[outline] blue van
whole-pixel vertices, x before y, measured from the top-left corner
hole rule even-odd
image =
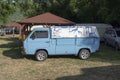
[[[46,60],[47,56],[50,55],[75,55],[82,59],[88,59],[90,55],[90,53],[94,53],[94,52],[98,51],[100,42],[100,39],[97,30],[95,26],[53,26],[50,28],[38,28],[34,29],[24,41],[23,44],[23,49],[22,53],[26,55],[35,55],[35,56],[38,61],[42,61]]]

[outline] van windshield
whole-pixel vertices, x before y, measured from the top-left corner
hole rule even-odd
[[[117,31],[116,32],[118,37],[120,37],[120,30],[119,30]]]

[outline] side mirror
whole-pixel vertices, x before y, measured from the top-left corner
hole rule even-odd
[[[35,39],[35,35],[33,33],[33,36],[32,34],[30,38],[33,40]]]

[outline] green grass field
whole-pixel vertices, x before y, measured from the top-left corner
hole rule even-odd
[[[81,60],[77,57],[73,56],[53,56],[49,57],[46,61],[42,62],[39,62],[35,60],[34,56],[24,56],[20,54],[19,45],[19,41],[17,37],[13,38],[11,37],[13,36],[0,36],[0,80],[120,80],[120,51],[115,51],[114,48],[105,46],[106,45],[101,44],[100,49],[100,51],[96,53],[91,55],[91,57],[87,60]]]

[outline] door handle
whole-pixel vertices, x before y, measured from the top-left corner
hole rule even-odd
[[[47,41],[44,43],[49,43],[51,41]]]

